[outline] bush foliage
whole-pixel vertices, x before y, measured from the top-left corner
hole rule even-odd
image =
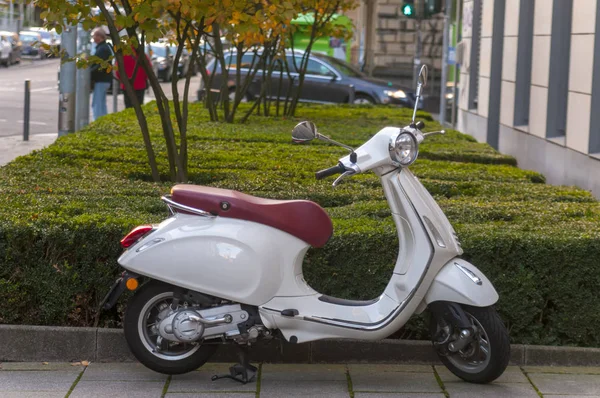
[[[120,326],[119,312],[98,315],[96,310],[108,288],[120,272],[116,260],[120,253],[119,239],[135,225],[163,220],[168,212],[159,197],[169,191],[170,184],[153,184],[134,112],[126,111],[102,118],[83,131],[60,139],[48,148],[18,159],[0,170],[0,189],[3,201],[0,220],[0,323]],[[600,205],[589,193],[578,188],[547,186],[541,174],[516,168],[515,158],[499,154],[488,146],[453,130],[445,136],[431,136],[423,146],[419,159],[412,169],[441,205],[458,232],[465,251],[464,257],[478,266],[495,285],[500,295],[498,307],[515,343],[599,346],[600,298],[595,289],[600,283]],[[398,250],[397,236],[378,179],[372,174],[360,175],[332,190],[329,180],[315,181],[314,171],[333,165],[346,151],[320,142],[297,146],[291,144],[290,131],[299,119],[256,118],[244,125],[212,124],[201,107],[193,107],[190,114],[189,149],[190,156],[189,177],[192,183],[233,189],[268,198],[314,200],[326,208],[334,222],[334,235],[324,249],[311,249],[305,262],[305,277],[319,292],[346,298],[365,299],[379,295],[389,279]],[[411,112],[388,107],[302,106],[298,114],[315,122],[323,134],[357,147],[384,126],[407,124]],[[418,319],[407,326],[403,336],[417,338],[427,335]],[[154,135],[161,135],[159,119],[151,104],[146,107]],[[155,146],[161,173],[168,173],[165,147]],[[419,114],[431,130],[440,128],[427,114]]]

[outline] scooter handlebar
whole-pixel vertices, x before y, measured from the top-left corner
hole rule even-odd
[[[333,175],[344,173],[346,170],[343,164],[339,163],[338,165],[322,170],[315,172],[315,176],[317,180],[320,180]]]

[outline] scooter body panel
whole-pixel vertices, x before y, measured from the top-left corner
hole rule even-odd
[[[495,289],[492,284],[488,279],[478,268],[464,260],[457,258],[448,262],[436,276],[425,298],[427,304],[437,301],[446,301],[480,307],[485,307],[490,306],[496,303],[499,297]]]
[[[308,248],[308,244],[290,234],[271,227],[249,221],[220,217],[203,217],[179,213],[160,224],[157,229],[124,252],[117,262],[127,270],[178,286],[249,305],[262,305],[278,294],[299,295],[314,294],[314,290],[295,282],[296,259],[301,263],[304,254]]]
[[[345,305],[328,303],[319,299],[320,295],[316,293],[305,297],[275,297],[259,309],[264,322],[271,327],[278,328],[288,340],[293,337],[298,342],[305,342],[317,339],[330,338],[346,338],[376,340],[384,338],[395,332],[405,324],[423,300],[437,274],[447,262],[462,252],[453,235],[453,229],[433,199],[412,173],[407,170],[389,172],[381,177],[382,183],[399,235],[399,253],[391,279],[382,295],[372,302],[366,302],[362,305]],[[284,309],[296,309],[299,315],[291,317],[280,314]],[[303,279],[296,279],[297,283],[303,283]]]
[[[392,276],[383,293],[375,300],[359,303],[329,301],[309,286],[303,278],[302,265],[309,244],[285,232],[253,222],[222,217],[206,217],[183,214],[178,214],[162,223],[158,229],[126,251],[118,262],[128,270],[179,286],[244,304],[258,306],[262,321],[267,328],[280,330],[289,341],[304,342],[327,338],[346,338],[376,340],[387,337],[402,327],[422,304],[443,298],[449,301],[484,304],[498,300],[495,290],[480,290],[481,296],[457,272],[466,272],[450,264],[459,256],[462,250],[453,228],[431,195],[408,169],[400,169],[389,164],[389,154],[384,152],[399,129],[387,127],[357,150],[358,160],[354,166],[361,172],[372,170],[379,176],[398,232],[399,252]],[[485,284],[491,286],[486,277],[473,267]],[[349,156],[339,160],[349,168]],[[453,288],[453,282],[461,284]]]

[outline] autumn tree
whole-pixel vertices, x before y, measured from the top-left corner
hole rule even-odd
[[[296,57],[295,53],[296,43],[294,43],[294,33],[302,27],[292,25],[288,31],[289,47],[295,55],[291,57],[292,61],[292,65],[286,64],[288,74],[291,68],[298,73],[298,83],[296,91],[292,92],[291,103],[286,110],[286,116],[294,116],[304,83],[308,62],[314,44],[320,37],[335,37],[347,40],[351,37],[352,33],[344,24],[338,23],[335,18],[336,14],[345,12],[354,9],[358,4],[356,0],[296,0],[295,5],[295,9],[303,16],[312,20],[308,28],[308,32],[311,36],[301,57]]]
[[[320,0],[224,0],[217,2],[209,0],[74,0],[67,2],[63,0],[36,0],[36,5],[44,10],[43,14],[47,27],[56,29],[58,33],[68,26],[80,24],[88,30],[101,26],[107,27],[114,51],[114,58],[106,62],[96,57],[85,57],[81,54],[62,54],[63,62],[76,60],[78,67],[87,67],[94,63],[110,72],[114,68],[124,72],[124,56],[135,56],[136,62],[133,74],[129,79],[126,73],[119,73],[126,93],[130,97],[140,127],[154,181],[161,181],[154,150],[156,143],[152,142],[144,109],[134,94],[133,83],[137,71],[141,69],[145,72],[155,96],[168,159],[170,180],[176,182],[186,182],[188,178],[187,134],[189,109],[188,102],[192,72],[198,66],[206,90],[205,100],[212,121],[234,122],[236,113],[250,85],[261,70],[263,83],[259,98],[241,120],[246,120],[252,110],[263,102],[266,115],[270,106],[265,96],[270,92],[270,76],[277,63],[284,64],[286,47],[293,44],[293,26],[291,21],[301,13],[313,13],[315,22],[311,31],[311,41],[300,64],[294,66],[300,73],[300,85],[287,113],[293,116],[301,89],[308,58],[314,41],[324,35],[341,35],[331,20],[334,14],[351,8],[355,1],[343,0],[330,1]],[[168,99],[145,52],[146,44],[165,39],[176,48],[173,64],[177,66],[185,50],[191,53],[190,64],[185,79],[183,94],[179,94],[178,73],[174,73],[171,87],[173,100]],[[211,93],[213,73],[207,69],[208,57],[215,57],[214,67],[219,66],[223,75],[219,95],[215,98]],[[237,56],[231,57],[229,62],[235,62],[234,90],[230,93],[230,77],[222,37],[231,45]],[[252,54],[249,71],[243,77],[241,65],[244,54]]]

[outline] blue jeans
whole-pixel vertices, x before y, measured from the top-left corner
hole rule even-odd
[[[101,117],[108,113],[107,108],[106,99],[107,101],[107,93],[110,83],[106,82],[95,82],[92,97],[92,105],[94,120],[96,120]]]

